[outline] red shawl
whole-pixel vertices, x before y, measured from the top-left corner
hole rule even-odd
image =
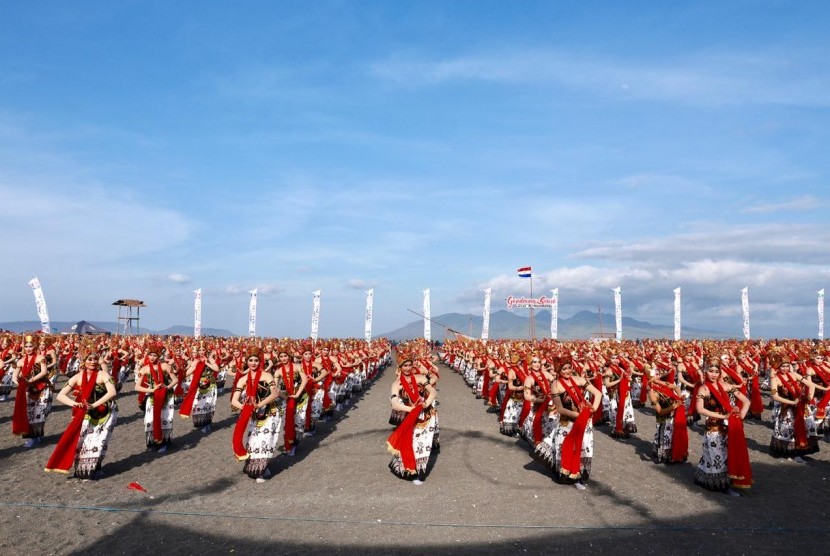
[[[674,423],[672,437],[672,462],[681,462],[686,460],[688,456],[688,432],[686,420],[685,406],[681,403],[674,411],[673,419]],[[673,401],[682,401],[682,397],[676,393],[673,389],[665,385],[657,383],[652,383],[651,388],[659,394]]]
[[[205,361],[200,360],[197,364],[191,377],[190,386],[180,408],[180,416],[186,418],[190,417],[194,401],[199,388],[199,384],[206,365]]]
[[[22,368],[18,378],[18,384],[15,401],[12,423],[12,432],[16,435],[28,435],[31,433],[27,408],[28,388],[28,379],[31,375],[38,355],[34,354],[30,357],[24,355]]]
[[[574,479],[579,478],[581,466],[581,452],[584,435],[592,413],[585,403],[581,388],[571,379],[560,378],[559,382],[563,387],[575,406],[579,409],[579,415],[573,424],[571,429],[566,436],[561,446],[561,458],[560,473]]]
[[[152,386],[161,385],[163,388],[156,389],[152,392],[153,400],[153,442],[157,444],[163,442],[163,436],[161,424],[161,418],[162,410],[166,400],[168,392],[164,380],[164,371],[161,362],[156,370],[148,360],[148,364]]]
[[[72,408],[72,417],[70,422],[61,437],[46,465],[45,471],[67,473],[73,464],[82,427],[87,410],[84,406]],[[85,402],[89,400],[96,384],[98,371],[93,371],[91,378],[86,371],[82,369],[81,386],[76,391],[75,402]]]
[[[532,429],[533,433],[533,441],[535,445],[542,441],[542,420],[544,413],[548,412],[551,395],[550,385],[543,373],[539,372],[531,371],[534,381],[538,386],[544,395],[542,401],[538,403],[534,416]]]
[[[733,482],[733,486],[739,488],[748,488],[754,483],[744,431],[743,421],[740,417],[739,410],[731,405],[729,396],[719,381],[714,383],[707,381],[706,385],[724,411],[729,415],[727,429],[727,472]]]
[[[317,390],[317,386],[314,379],[313,362],[302,359],[302,369],[307,378],[306,387],[306,392],[308,396],[308,400],[306,405],[305,424],[305,431],[312,431],[312,412],[313,400]]]
[[[255,408],[257,396],[257,390],[263,371],[263,364],[261,361],[254,375],[250,370],[247,372],[246,393],[245,401],[234,429],[232,440],[232,445],[235,457],[240,461],[249,459],[249,455],[246,447],[243,441],[245,433]]]
[[[783,386],[797,403],[794,409],[793,421],[795,449],[804,449],[808,447],[808,441],[805,417],[806,405],[807,400],[802,388],[789,373],[783,372],[779,372],[777,375]],[[785,408],[790,409],[786,406],[781,409]]]
[[[417,403],[410,411],[403,421],[392,433],[387,440],[387,449],[391,454],[400,456],[404,471],[411,473],[416,473],[417,469],[413,443],[414,431],[423,407],[423,403]]]
[[[629,394],[630,386],[629,373],[612,364],[611,369],[617,376],[621,376],[621,381],[618,385],[619,389],[615,428],[615,433],[623,433],[623,419],[625,408],[625,401]]]
[[[280,370],[286,392],[285,424],[284,425],[284,448],[286,452],[290,451],[296,442],[295,417],[297,403],[297,399],[291,397],[295,394],[294,373],[294,366],[293,361],[287,364],[282,366]]]
[[[826,416],[826,411],[827,407],[830,402],[830,389],[824,392],[824,394],[816,407],[816,420],[823,420]],[[821,380],[824,386],[830,386],[830,373],[829,373],[818,365],[813,365],[812,368]],[[816,390],[817,394],[820,391]]]
[[[759,377],[753,365],[739,361],[741,367],[747,374],[751,381],[750,406],[750,414],[760,416],[763,411],[763,402],[759,386]]]

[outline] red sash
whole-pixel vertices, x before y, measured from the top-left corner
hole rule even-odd
[[[619,371],[622,377],[621,381],[619,384],[619,391],[617,409],[615,427],[615,433],[623,433],[623,419],[625,407],[625,399],[628,397],[630,389],[630,381],[628,373],[617,367],[612,365],[612,372]]]
[[[206,363],[200,360],[197,364],[191,377],[191,381],[190,386],[180,408],[180,416],[186,418],[190,417],[194,400],[199,389],[199,385],[203,372],[206,367]]]
[[[585,431],[591,417],[591,410],[585,404],[580,387],[571,380],[559,378],[559,381],[574,404],[579,410],[579,415],[572,425],[572,429],[566,436],[561,446],[561,458],[560,473],[572,479],[579,478],[581,466],[581,451]]]
[[[744,427],[738,411],[732,407],[728,394],[718,382],[707,382],[708,389],[723,409],[729,416],[727,430],[727,472],[733,482],[733,486],[739,488],[748,488],[754,483],[744,431]]]
[[[688,456],[688,430],[686,420],[686,412],[683,403],[681,403],[674,411],[673,417],[674,421],[672,436],[672,462],[681,462],[686,460]],[[682,401],[682,397],[677,394],[672,388],[658,383],[652,383],[651,387],[656,392],[674,401]]]
[[[489,394],[490,382],[490,375],[489,368],[487,365],[487,361],[485,358],[485,367],[483,372],[481,394],[483,398]]]
[[[806,400],[801,387],[792,377],[789,373],[779,372],[777,375],[782,384],[797,403],[794,409],[793,421],[795,449],[804,449],[808,447],[808,441],[805,417],[806,405]]]
[[[540,388],[544,395],[543,400],[539,402],[534,416],[532,428],[534,445],[542,441],[542,420],[544,413],[547,413],[549,409],[549,404],[551,397],[550,385],[547,380],[544,374],[531,371],[534,381]]]
[[[588,364],[593,373],[592,383],[601,394],[603,386],[603,378],[597,363],[589,360]],[[595,424],[600,423],[603,419],[603,408],[601,402],[593,414],[593,423]]]
[[[293,398],[295,385],[294,384],[294,366],[293,361],[285,365],[280,368],[287,397],[286,402],[284,432],[284,448],[286,452],[290,451],[296,442],[295,418],[297,399]],[[290,366],[290,370],[287,374],[286,368]]]
[[[87,411],[84,407],[73,407],[72,412],[72,418],[57,444],[45,467],[45,471],[67,473],[73,464],[82,427]],[[87,377],[86,371],[82,370],[82,379],[80,388],[76,391],[75,402],[84,402],[89,400],[96,384],[98,371],[94,371],[91,377]]]
[[[531,403],[527,400],[523,398],[523,403],[518,422],[519,426],[522,427],[524,422],[528,415],[531,409]],[[517,378],[522,382],[523,386],[527,376],[526,372],[517,367],[516,372]],[[528,365],[525,361],[524,366]]]
[[[387,449],[391,454],[400,456],[404,471],[415,474],[417,470],[413,444],[414,431],[423,407],[423,403],[417,403],[411,410],[403,421],[392,433],[387,440]]]
[[[152,364],[148,361],[151,379],[153,386],[160,384],[163,387],[152,392],[153,400],[153,442],[159,445],[163,440],[163,436],[161,424],[161,418],[162,410],[166,400],[167,394],[167,389],[164,382],[164,371],[160,362],[158,370],[154,369]]]
[[[750,404],[749,412],[753,415],[760,416],[763,411],[763,402],[760,390],[760,383],[759,378],[754,366],[752,365],[739,362],[742,368],[747,374],[751,381]]]
[[[306,431],[312,431],[312,410],[313,402],[317,389],[316,381],[314,381],[313,362],[306,362],[303,358],[302,363],[302,369],[307,378],[306,386],[306,390],[308,397],[305,414],[305,423],[304,427]]]
[[[826,415],[826,410],[830,401],[830,390],[826,390],[816,407],[816,419],[820,421],[825,419]],[[823,383],[823,386],[830,386],[830,373],[821,368],[821,366],[814,365],[812,367]]]
[[[32,373],[38,355],[35,354],[30,357],[24,355],[22,368],[18,378],[18,384],[15,401],[12,423],[12,432],[16,435],[29,435],[31,432],[27,408],[28,388],[28,378]]]
[[[333,364],[330,359],[326,358],[326,359],[321,358],[321,364],[323,368],[327,373],[323,383],[324,390],[323,405],[323,410],[329,410],[333,404],[330,394],[330,390],[331,386],[334,381],[334,378],[332,374],[333,368]]]
[[[258,385],[263,371],[262,363],[261,362],[254,375],[250,371],[247,373],[246,392],[246,399],[234,429],[232,440],[232,445],[235,457],[241,461],[249,458],[249,454],[243,440],[251,417],[255,409]]]

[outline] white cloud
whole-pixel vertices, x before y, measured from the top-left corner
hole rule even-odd
[[[236,284],[230,284],[225,287],[223,293],[230,295],[250,294],[248,293],[256,288],[258,296],[262,296],[279,295],[285,291],[283,287],[275,284],[260,284],[250,287],[243,287]]]
[[[768,213],[784,211],[800,211],[813,210],[827,206],[827,203],[822,201],[811,195],[805,195],[791,200],[778,203],[757,204],[744,209],[743,212],[748,213]]]
[[[58,191],[43,187],[20,186],[0,181],[0,217],[3,221],[3,233],[8,237],[22,239],[18,242],[7,242],[3,251],[13,259],[29,258],[32,246],[36,246],[41,260],[65,265],[83,263],[87,265],[104,261],[119,260],[163,251],[182,244],[189,238],[195,227],[189,217],[175,210],[151,204],[128,193],[106,189],[78,186],[64,188]]]
[[[167,279],[170,281],[179,284],[185,284],[191,282],[191,277],[185,274],[179,273],[172,273],[167,276]]]
[[[359,290],[366,290],[377,287],[378,283],[375,281],[366,280],[362,279],[351,279],[347,281],[346,286],[349,288]]]
[[[732,226],[703,224],[695,231],[686,233],[637,241],[617,242],[608,242],[578,251],[574,256],[578,258],[611,261],[635,261],[641,263],[681,263],[689,261],[756,261],[786,263],[806,265],[822,265],[830,263],[830,252],[826,247],[830,242],[830,228],[818,225],[798,224],[772,224]]]
[[[829,84],[825,73],[815,71],[815,66],[822,67],[826,65],[819,54],[804,52],[799,57],[790,53],[786,58],[773,52],[763,55],[746,56],[730,53],[703,53],[697,56],[657,63],[637,65],[610,57],[580,55],[565,51],[527,49],[465,55],[439,60],[429,60],[395,57],[372,64],[369,69],[374,76],[398,86],[411,87],[433,86],[454,81],[484,81],[508,84],[562,86],[580,90],[586,90],[621,99],[671,100],[699,104],[788,104],[822,106],[830,105]],[[804,79],[804,74],[811,74],[810,79]]]

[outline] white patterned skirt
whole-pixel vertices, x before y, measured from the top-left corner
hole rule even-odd
[[[154,442],[153,429],[153,412],[154,398],[151,392],[146,397],[146,406],[145,410],[144,423],[146,442],[147,447],[152,447],[171,444],[172,440],[173,419],[175,411],[174,406],[174,397],[172,393],[168,393],[165,399],[161,412],[161,424],[162,440],[160,444]]]
[[[397,476],[404,479],[411,480],[418,479],[423,480],[425,479],[430,457],[435,447],[437,449],[436,438],[438,428],[437,421],[437,414],[434,410],[430,410],[431,415],[427,418],[426,413],[422,411],[421,416],[422,420],[415,427],[413,437],[413,449],[416,461],[416,474],[409,473],[404,470],[400,455],[394,455],[389,465],[391,471]]]
[[[217,383],[210,381],[207,386],[201,384],[195,398],[191,412],[191,417],[194,427],[200,428],[211,424],[215,411],[218,394]]]
[[[727,491],[731,486],[731,481],[728,476],[727,467],[727,437],[725,433],[717,430],[706,430],[703,436],[703,446],[702,455],[695,473],[695,483],[714,491]]]
[[[567,477],[561,473],[561,447],[566,437],[573,427],[574,421],[568,421],[565,423],[560,422],[554,431],[553,436],[554,466],[554,476],[558,482],[569,484],[578,481],[584,483],[588,481],[590,475],[593,453],[593,426],[590,418],[584,432],[581,450],[581,460],[579,477],[575,478]]]
[[[26,406],[30,429],[30,434],[22,436],[25,438],[35,438],[44,436],[44,430],[45,422],[51,410],[53,399],[53,390],[48,386],[33,395],[31,390],[27,390],[27,401]]]
[[[83,421],[76,451],[75,464],[75,476],[84,479],[92,478],[93,474],[100,469],[104,458],[118,418],[118,407],[111,401],[108,413],[98,420],[87,414]]]
[[[245,462],[243,470],[249,477],[254,479],[262,477],[269,463],[276,455],[280,442],[281,432],[283,428],[283,413],[276,407],[270,407],[268,411],[263,418],[259,419],[252,415],[243,437],[243,442],[250,456]]]

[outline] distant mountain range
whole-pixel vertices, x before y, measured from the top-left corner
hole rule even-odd
[[[10,322],[0,323],[0,329],[18,333],[34,331],[38,331],[42,328],[39,321],[16,321]],[[192,336],[193,332],[193,326],[179,325],[175,325],[162,330],[153,330],[145,328],[141,328],[139,332],[143,334]],[[232,337],[237,335],[229,330],[224,329],[206,328],[202,328],[202,336],[213,336]],[[54,321],[50,323],[53,332],[57,333],[70,332],[71,327],[77,322]],[[88,321],[93,325],[107,332],[114,333],[118,327],[117,322],[98,322]]]
[[[434,339],[453,338],[453,334],[437,323],[469,336],[480,338],[483,320],[481,316],[456,313],[448,313],[432,318],[431,334]],[[491,312],[489,335],[491,339],[526,339],[530,337],[529,324],[529,317],[521,316],[506,310]],[[591,338],[595,333],[600,332],[600,318],[598,313],[585,310],[577,313],[569,318],[560,318],[558,324],[558,338],[563,340]],[[674,325],[658,325],[626,317],[622,317],[623,339],[652,338],[674,338]],[[423,320],[419,319],[395,330],[380,335],[395,340],[403,340],[423,337]],[[545,309],[535,313],[536,338],[550,338],[551,313]],[[731,337],[723,332],[683,327],[682,332],[683,339],[698,338],[711,338],[715,339]],[[602,313],[602,332],[613,337],[616,327],[614,314]]]

